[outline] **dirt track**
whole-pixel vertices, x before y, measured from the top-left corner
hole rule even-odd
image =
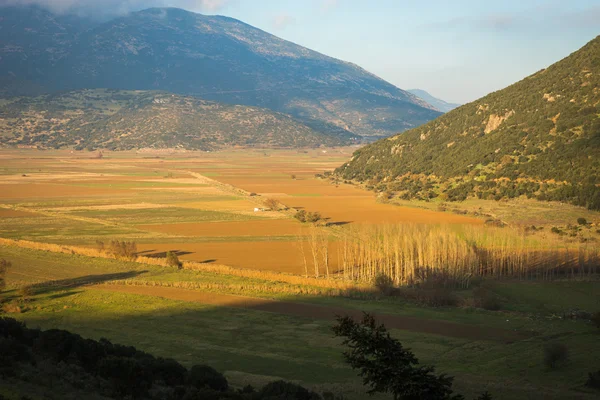
[[[276,313],[321,320],[333,320],[338,315],[349,315],[356,319],[361,318],[363,313],[359,310],[316,305],[304,303],[296,303],[256,298],[203,292],[182,289],[163,287],[112,285],[92,286],[93,289],[130,293],[221,306],[236,308],[246,308],[254,310]],[[532,335],[523,332],[472,325],[468,325],[444,321],[386,314],[375,314],[377,321],[383,323],[389,328],[474,340],[487,340],[504,342],[508,343],[528,338]]]

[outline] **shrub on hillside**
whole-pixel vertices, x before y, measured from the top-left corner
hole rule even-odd
[[[581,217],[580,216],[577,220],[577,223],[580,225],[587,225],[587,220],[585,218]]]
[[[280,380],[280,381],[271,382],[262,388],[259,393],[261,398],[270,399],[302,400],[320,400],[321,398],[317,393],[310,391],[303,387],[293,383]]]
[[[595,389],[599,389],[600,391],[600,370],[599,370],[595,372],[591,372],[588,374],[588,378],[585,385],[588,387]]]
[[[189,372],[188,383],[191,385],[199,389],[207,387],[213,390],[222,392],[228,390],[228,383],[225,377],[213,368],[205,365],[194,365]]]
[[[566,364],[569,358],[568,348],[565,344],[559,343],[549,343],[544,346],[544,357],[543,361],[545,366],[550,369],[554,369],[562,366]]]
[[[593,324],[598,328],[600,329],[600,310],[592,315],[590,319]]]

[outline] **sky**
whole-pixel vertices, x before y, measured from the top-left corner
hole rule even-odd
[[[120,14],[153,6],[172,6],[206,14],[224,15],[238,19],[282,38],[339,59],[352,62],[403,89],[418,88],[449,102],[466,103],[507,86],[563,58],[600,34],[600,0],[503,0],[499,1],[471,0],[0,0],[0,5],[34,3],[42,5],[56,12],[102,15]]]

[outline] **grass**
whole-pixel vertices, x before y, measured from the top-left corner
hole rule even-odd
[[[92,218],[97,218],[129,225],[164,224],[190,222],[240,221],[261,219],[261,217],[227,212],[173,207],[165,207],[163,208],[127,209],[75,211],[70,213],[71,215]]]
[[[540,391],[548,398],[563,398],[575,395],[571,388],[578,387],[595,365],[595,355],[600,350],[597,332],[584,322],[553,319],[550,313],[575,306],[590,310],[600,299],[600,282],[552,282],[546,283],[508,282],[495,285],[493,289],[504,297],[510,311],[502,312],[449,308],[424,308],[395,299],[369,300],[352,300],[338,297],[300,296],[282,293],[276,294],[251,290],[261,284],[286,285],[266,280],[198,271],[178,270],[156,266],[6,246],[1,246],[0,256],[13,262],[8,282],[11,289],[35,282],[95,275],[147,271],[129,279],[141,282],[160,282],[164,283],[197,282],[222,286],[225,293],[228,286],[244,285],[248,290],[237,294],[270,297],[372,311],[437,319],[494,327],[537,331],[538,335],[528,340],[507,344],[484,340],[474,341],[395,330],[393,334],[410,347],[423,362],[436,364],[438,370],[456,375],[458,389],[473,395],[484,386],[498,398],[525,399]],[[63,288],[53,286],[34,297],[27,312],[13,315],[34,327],[67,329],[95,339],[106,337],[116,342],[131,344],[157,355],[173,357],[187,365],[205,362],[235,378],[234,385],[280,377],[300,381],[326,389],[345,387],[350,398],[363,398],[354,394],[360,388],[359,379],[341,363],[339,344],[328,331],[332,323],[247,309],[223,308],[153,297],[103,291],[81,287]],[[541,365],[543,344],[555,340],[567,343],[571,354],[571,362],[564,370],[548,371]]]
[[[278,377],[300,381],[323,388],[345,387],[350,398],[364,398],[355,394],[360,387],[359,380],[354,373],[345,367],[340,356],[342,349],[329,331],[331,323],[252,310],[221,308],[153,297],[75,288],[38,295],[31,304],[32,310],[16,316],[34,327],[67,329],[95,339],[105,337],[116,342],[135,345],[139,348],[157,355],[172,357],[188,366],[198,363],[207,363],[236,378],[232,383],[242,385],[253,379],[274,379]],[[575,383],[583,381],[588,365],[593,365],[595,360],[594,351],[598,350],[597,333],[592,332],[580,323],[563,323],[549,335],[511,344],[484,341],[472,341],[394,330],[393,335],[409,346],[424,363],[434,363],[439,370],[456,375],[458,388],[471,395],[485,387],[493,392],[496,398],[529,398],[537,392],[547,394],[546,398],[564,398],[574,394],[570,389]],[[541,362],[541,348],[550,338],[559,336],[571,349],[571,363],[566,369],[558,371],[546,371]],[[507,389],[502,386],[507,380],[511,382]]]

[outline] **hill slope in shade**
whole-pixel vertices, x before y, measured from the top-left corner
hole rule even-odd
[[[234,19],[220,16],[206,16],[172,8],[152,9],[138,12],[84,29],[85,24],[77,22],[77,18],[59,18],[38,8],[0,7],[0,32],[10,32],[0,50],[0,56],[10,61],[0,63],[0,92],[13,95],[91,88],[106,88],[135,90],[162,90],[232,104],[258,106],[290,114],[317,130],[330,134],[351,134],[365,136],[387,136],[422,124],[440,115],[432,106],[410,93],[402,90],[353,64],[338,60],[286,41]]]
[[[344,138],[323,135],[306,126],[287,115],[256,107],[229,105],[161,92],[143,91],[123,91],[98,89],[77,91],[60,94],[11,99],[0,104],[0,143],[7,145],[34,146],[42,148],[72,147],[77,148],[107,148],[117,150],[141,148],[178,148],[210,150],[231,146],[303,147],[325,145],[336,145],[344,143]]]
[[[428,93],[427,91],[419,89],[410,89],[408,91],[431,105],[440,111],[445,113],[450,111],[460,106],[460,104],[450,103],[435,97]]]
[[[493,93],[450,112],[423,126],[365,147],[356,152],[350,162],[338,168],[337,173],[344,178],[368,182],[371,187],[381,190],[392,190],[407,198],[432,198],[438,196],[452,200],[460,200],[470,196],[488,199],[510,198],[525,195],[539,199],[567,201],[594,209],[600,208],[600,36],[561,61],[505,89]]]

